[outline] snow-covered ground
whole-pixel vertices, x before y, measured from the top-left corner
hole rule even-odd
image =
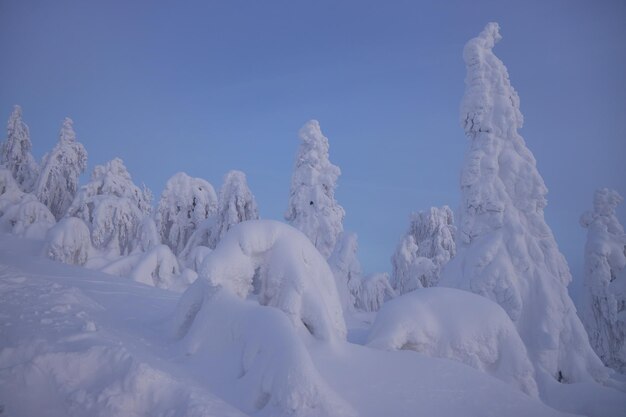
[[[330,342],[294,332],[290,320],[278,308],[260,305],[250,300],[229,301],[233,294],[211,302],[211,309],[223,309],[223,316],[214,313],[212,320],[229,324],[228,332],[206,334],[207,345],[189,353],[189,347],[170,330],[181,294],[110,275],[53,261],[41,256],[42,243],[4,234],[0,236],[0,408],[2,416],[268,416],[272,415],[335,416],[551,416],[564,415],[507,383],[462,363],[406,350],[385,351],[342,340]],[[593,400],[581,386],[573,387],[578,397],[586,398],[586,409],[597,415],[619,415],[626,407],[626,396],[610,389],[598,389]],[[364,342],[369,315],[348,318],[348,340]],[[308,378],[314,388],[311,406],[294,409],[285,408],[285,403],[297,404],[302,399],[294,394],[303,383]],[[271,390],[280,386],[297,387],[282,393]],[[254,328],[274,324],[255,335]],[[260,316],[274,317],[270,320],[255,318]],[[599,406],[588,406],[596,400]]]

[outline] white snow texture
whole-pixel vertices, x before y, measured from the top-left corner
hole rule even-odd
[[[0,146],[0,165],[9,170],[19,186],[23,191],[28,192],[32,191],[39,174],[39,168],[31,153],[32,144],[28,127],[22,120],[22,110],[20,106],[16,105],[8,121],[7,128],[7,138]]]
[[[522,125],[523,119],[519,109],[519,98],[512,86],[505,66],[493,53],[492,48],[501,37],[497,23],[489,23],[479,36],[469,41],[464,48],[464,58],[467,68],[466,89],[461,108],[461,123],[470,142],[470,147],[466,154],[461,177],[462,195],[456,257],[444,268],[442,284],[469,290],[489,298],[501,305],[515,324],[535,367],[540,388],[543,380],[557,380],[567,382],[605,380],[608,373],[589,344],[586,334],[567,289],[571,276],[567,265],[544,218],[546,187],[537,170],[534,157],[517,131]]]
[[[585,272],[584,283],[585,291],[583,303],[582,316],[592,346],[605,364],[622,372],[626,372],[626,234],[615,214],[616,207],[624,200],[616,191],[604,188],[595,192],[593,210],[584,213],[579,223],[588,230],[585,252]]]
[[[392,258],[393,272],[391,282],[392,286],[400,295],[418,288],[431,287],[437,284],[443,266],[453,258],[456,252],[456,247],[454,239],[455,230],[452,210],[447,205],[440,208],[432,207],[426,211],[412,213],[409,229],[400,242]]]
[[[525,347],[510,319],[500,306],[486,298],[463,291],[447,288],[424,288],[406,294],[386,303],[379,312],[368,336],[368,346],[388,350],[413,350],[430,356],[453,359],[490,374],[516,387],[531,396],[538,397],[538,391],[534,376],[534,370],[528,358]]]
[[[39,201],[46,205],[57,219],[63,217],[71,204],[77,191],[79,177],[87,167],[87,153],[82,144],[76,141],[76,135],[73,128],[73,121],[69,118],[65,118],[59,133],[59,139],[52,151],[44,156],[40,174],[37,180],[34,191]]]
[[[284,217],[290,224],[303,232],[309,238],[324,257],[329,258],[343,230],[344,209],[335,201],[334,194],[337,180],[340,174],[340,169],[329,161],[329,146],[328,139],[322,134],[318,120],[310,120],[300,130],[299,135],[301,142],[295,161],[295,165],[292,177],[288,207]]]

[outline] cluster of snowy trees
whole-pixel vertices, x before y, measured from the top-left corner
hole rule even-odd
[[[586,295],[582,322],[566,289],[572,278],[567,264],[544,217],[547,190],[533,156],[518,132],[523,122],[518,95],[510,83],[507,69],[492,51],[500,37],[498,24],[492,23],[466,45],[463,54],[467,70],[460,120],[469,142],[461,174],[461,202],[455,226],[453,211],[446,206],[415,212],[392,257],[392,273],[363,274],[358,258],[357,234],[343,229],[345,210],[334,198],[341,170],[329,160],[329,142],[315,119],[306,123],[299,132],[300,146],[296,155],[285,220],[291,225],[259,221],[258,209],[243,172],[229,171],[218,194],[209,182],[180,172],[168,180],[154,211],[150,190],[136,186],[120,158],[94,168],[90,182],[78,188],[78,178],[86,167],[87,153],[74,134],[71,118],[64,120],[56,147],[38,165],[31,153],[30,135],[17,105],[8,122],[8,136],[0,151],[0,224],[3,229],[26,237],[46,238],[46,255],[63,262],[85,266],[165,288],[181,290],[189,287],[179,307],[176,331],[180,338],[202,339],[196,318],[205,315],[225,299],[254,298],[262,306],[273,306],[283,311],[295,327],[323,340],[346,339],[344,316],[357,311],[380,312],[370,336],[370,346],[386,349],[409,349],[459,360],[511,382],[533,397],[549,391],[555,382],[607,381],[608,367],[626,371],[626,235],[615,215],[615,208],[623,199],[614,191],[603,189],[596,192],[593,210],[584,214],[580,223],[589,230],[584,262]],[[456,314],[446,313],[440,303],[454,303]],[[238,317],[248,317],[244,304],[232,311]],[[421,319],[442,325],[425,331]],[[470,346],[473,350],[459,350],[458,346]]]

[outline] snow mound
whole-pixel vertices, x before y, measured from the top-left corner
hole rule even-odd
[[[100,269],[103,272],[122,277],[128,277],[135,281],[148,285],[160,288],[181,292],[185,290],[198,276],[192,271],[181,267],[176,257],[167,245],[161,244],[143,253],[137,253],[122,257]]]
[[[56,220],[46,206],[41,203],[31,194],[24,194],[19,202],[5,208],[4,212],[0,218],[0,229],[18,236],[34,239],[43,239],[50,228],[55,224]]]
[[[64,263],[76,265],[84,265],[87,261],[92,250],[89,227],[82,220],[75,217],[69,217],[61,220],[49,230],[46,236],[46,242],[44,252],[47,257]]]
[[[233,226],[214,251],[207,255],[199,272],[200,279],[204,279],[214,286],[223,286],[242,298],[251,297],[257,299],[260,304],[275,307],[283,311],[292,321],[296,328],[304,326],[317,338],[324,340],[346,340],[346,329],[341,304],[333,275],[326,261],[304,234],[292,227],[276,221],[264,220],[246,222]]]
[[[263,416],[305,416],[354,415],[350,407],[331,391],[316,369],[302,339],[312,339],[303,329],[295,329],[289,319],[279,310],[258,304],[251,300],[243,300],[225,288],[215,287],[205,280],[199,278],[180,299],[175,325],[186,358],[195,369],[199,369],[213,390],[221,397],[248,413]]]
[[[413,350],[431,356],[456,360],[492,375],[518,388],[529,395],[538,398],[538,390],[534,377],[534,370],[529,360],[524,345],[511,321],[504,310],[495,303],[484,298],[464,291],[442,288],[425,288],[408,293],[385,304],[379,312],[369,334],[367,344],[371,347],[388,350]]]

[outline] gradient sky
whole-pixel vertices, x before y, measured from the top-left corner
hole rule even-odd
[[[295,1],[190,1],[0,0],[0,118],[8,118],[13,104],[22,104],[37,159],[54,146],[62,117],[73,117],[78,138],[89,150],[89,169],[118,155],[124,160],[136,183],[149,185],[157,200],[166,180],[179,170],[209,180],[218,190],[224,174],[231,169],[245,170],[263,218],[283,219],[300,126],[310,119],[318,119],[331,145],[331,160],[343,170],[336,196],[346,210],[345,228],[359,234],[361,261],[366,272],[391,270],[389,259],[408,224],[409,213],[436,205],[458,206],[460,165],[468,143],[458,122],[458,110],[464,87],[463,45],[490,21],[500,22],[503,39],[494,49],[509,70],[512,83],[519,93],[526,126],[520,131],[538,161],[538,167],[550,191],[546,216],[576,278],[580,280],[585,233],[578,223],[579,214],[590,207],[594,188],[609,186],[626,195],[626,2],[622,1]],[[623,223],[626,219],[625,205],[618,212]]]

